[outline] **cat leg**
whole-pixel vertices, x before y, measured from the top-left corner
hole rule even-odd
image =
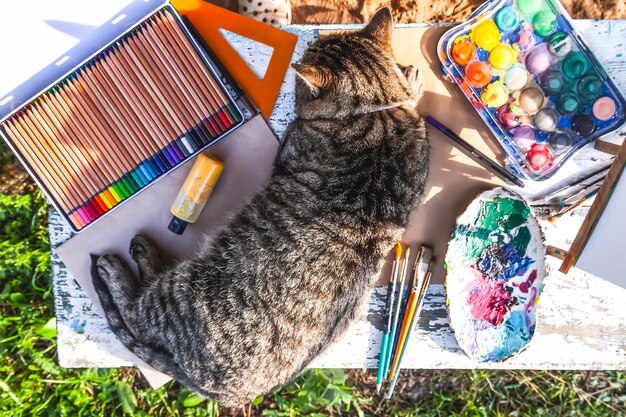
[[[138,234],[133,237],[130,243],[129,253],[133,259],[137,263],[141,280],[143,280],[147,277],[153,277],[162,271],[162,265],[161,258],[155,246],[151,241],[141,234]]]
[[[135,319],[135,300],[137,284],[132,273],[124,261],[114,255],[105,255],[97,258],[96,265],[96,272],[101,281],[105,284],[110,296],[111,301],[119,312],[131,333],[136,334],[134,330]],[[107,307],[103,305],[106,314]]]
[[[96,258],[95,263],[95,270],[92,274],[92,282],[97,293],[110,329],[126,347],[147,363],[156,369],[171,376],[193,391],[212,400],[219,400],[219,393],[208,391],[190,377],[186,373],[173,359],[172,355],[161,347],[144,340],[145,331],[141,330],[141,320],[135,320],[136,314],[136,305],[133,293],[136,288],[129,269],[118,257],[111,255],[106,255]]]
[[[400,69],[405,76],[413,92],[411,101],[410,105],[417,105],[423,93],[423,76],[416,66],[412,65],[404,66],[399,65]]]

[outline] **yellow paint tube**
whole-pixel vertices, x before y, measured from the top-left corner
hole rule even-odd
[[[197,221],[201,212],[205,205],[223,170],[224,164],[218,160],[203,154],[199,154],[181,189],[178,194],[171,208],[171,212],[173,217],[169,224],[168,229],[174,233],[179,234],[183,233],[188,223],[193,223]]]

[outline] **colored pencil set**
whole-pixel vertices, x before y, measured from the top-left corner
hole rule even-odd
[[[173,13],[162,8],[5,121],[2,126],[12,145],[75,229],[80,230],[100,217],[241,124],[242,115],[209,65],[195,48]]]
[[[416,325],[432,272],[432,249],[422,246],[414,262],[408,282],[406,280],[409,267],[409,262],[411,250],[408,246],[403,260],[402,257],[402,245],[398,243],[395,250],[395,257],[389,282],[384,316],[385,320],[377,378],[377,394],[380,390],[384,379],[390,382],[386,397],[390,398],[397,382],[402,363],[408,343]],[[407,282],[407,295],[403,298],[405,282]]]

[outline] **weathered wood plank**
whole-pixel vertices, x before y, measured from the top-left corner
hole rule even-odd
[[[535,339],[523,353],[503,363],[477,365],[461,352],[448,325],[443,285],[434,285],[429,289],[417,331],[412,337],[404,366],[412,368],[471,368],[600,369],[626,369],[626,306],[623,302],[626,291],[589,274],[574,269],[567,276],[558,272],[559,260],[548,259],[553,271],[546,279],[544,291],[538,311],[538,327]],[[69,275],[53,249],[71,236],[70,228],[55,210],[51,208],[49,217],[53,267],[53,282],[58,332],[59,364],[65,367],[112,367],[132,365],[120,345],[90,301]],[[376,367],[380,343],[383,302],[386,289],[377,288],[361,319],[337,342],[312,363],[311,367]],[[626,58],[622,54],[626,37],[626,20],[618,21],[577,21],[576,25],[622,91],[626,91]],[[594,150],[592,144],[577,154],[549,181],[528,185],[527,196],[552,188],[594,167],[610,161],[610,155]],[[553,224],[541,222],[548,243],[564,248],[568,248],[589,207],[580,207]],[[294,117],[294,76],[290,69],[279,95],[277,108],[268,122],[279,137]],[[319,29],[345,29],[357,26],[343,26],[316,27],[294,26],[286,29],[300,36],[293,60],[298,60],[308,43],[317,37]],[[604,139],[618,144],[626,134],[622,129]],[[253,61],[254,49],[248,48],[250,54]]]
[[[473,368],[506,369],[620,369],[626,368],[626,350],[624,342],[626,338],[626,310],[623,305],[622,297],[626,296],[626,290],[582,273],[565,275],[558,272],[559,260],[550,259],[549,263],[553,271],[546,280],[538,311],[538,326],[534,339],[522,353],[502,363],[477,363],[468,358],[459,348],[448,324],[443,285],[432,285],[428,292],[417,330],[411,338],[404,362],[406,368]],[[312,363],[311,367],[344,367],[349,368],[376,367],[382,332],[382,313],[386,288],[377,288],[363,317],[340,341],[325,352]]]

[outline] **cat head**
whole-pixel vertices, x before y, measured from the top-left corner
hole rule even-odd
[[[296,73],[296,111],[301,118],[341,118],[352,115],[366,113],[410,100],[412,91],[405,77],[395,61],[391,47],[393,24],[391,13],[388,8],[383,8],[376,13],[361,31],[323,37],[315,42],[306,50],[300,63],[292,65]]]

